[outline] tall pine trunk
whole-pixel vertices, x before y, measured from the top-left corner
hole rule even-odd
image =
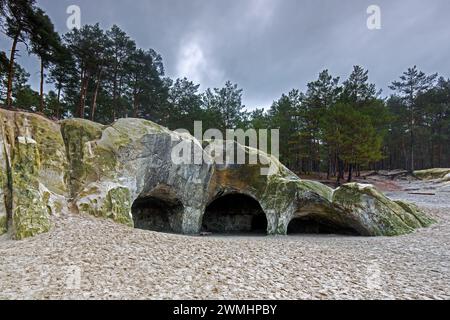
[[[331,167],[332,165],[331,161],[332,163],[331,156],[331,155],[328,151],[328,160],[327,175],[327,180],[329,180],[331,175],[331,169],[332,171]]]
[[[133,117],[136,118],[138,117],[138,113],[139,109],[138,111],[139,107],[137,94],[136,92],[133,96],[134,97],[133,100]]]
[[[415,122],[414,119],[414,98],[411,92],[410,101],[411,105],[410,116],[410,145],[411,151],[410,149],[411,154],[410,165],[410,172],[413,173],[415,169],[415,153],[414,142],[415,144],[414,138],[415,140],[414,131]]]
[[[39,112],[43,112],[44,110],[44,63],[42,58],[41,57],[40,70],[40,97]]]
[[[56,118],[59,119],[60,119],[60,109],[61,109],[60,105],[61,89],[61,84],[58,84],[57,102],[55,113]]]
[[[344,161],[342,161],[337,155],[337,164],[338,168],[337,179],[337,186],[340,186],[341,184],[341,179],[344,179]]]
[[[437,157],[438,167],[442,167],[442,159],[443,149],[442,132],[442,128],[443,127],[439,126],[438,133],[438,155]]]
[[[115,122],[118,111],[117,104],[117,90],[118,84],[117,75],[117,71],[115,71],[113,77],[113,119]]]
[[[13,40],[13,42],[11,50],[9,67],[8,74],[7,92],[7,96],[6,103],[8,108],[11,108],[12,104],[12,87],[14,75],[15,54],[21,30],[19,28],[19,30]]]
[[[414,172],[415,168],[415,160],[414,143],[414,138],[413,127],[411,127],[410,148],[411,146],[411,159],[410,169],[411,173]]]
[[[352,182],[353,176],[353,164],[349,164],[349,169],[347,182],[350,182],[348,183]]]
[[[78,109],[78,114],[79,118],[84,118],[85,111],[85,107],[87,90],[89,79],[89,75],[87,71],[83,71],[82,81],[81,86],[80,103]]]
[[[98,94],[100,87],[102,71],[102,67],[100,67],[100,69],[98,73],[97,81],[95,90],[94,91],[92,106],[91,115],[91,120],[94,121],[95,117],[95,113],[96,111]]]

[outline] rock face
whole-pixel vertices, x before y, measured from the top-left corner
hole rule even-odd
[[[68,189],[66,183],[66,174],[68,170],[68,163],[66,157],[65,146],[60,133],[59,125],[39,116],[20,112],[11,112],[0,109],[0,174],[1,178],[0,223],[0,233],[10,229],[14,239],[21,239],[48,231],[51,227],[50,220],[50,214],[60,214],[67,206],[66,198]]]
[[[171,160],[172,147],[185,140],[194,143],[194,139],[189,136],[179,135],[149,121],[134,119],[122,119],[110,126],[104,127],[76,119],[63,121],[61,125],[64,139],[66,143],[68,157],[71,164],[70,183],[75,205],[80,212],[91,214],[95,216],[110,218],[118,222],[133,225],[132,206],[135,199],[137,203],[157,202],[168,207],[166,211],[172,231],[196,234],[200,216],[206,200],[208,183],[212,173],[212,166],[204,164],[198,165],[174,165]],[[174,209],[173,203],[181,203]],[[196,148],[202,147],[197,143]]]
[[[285,234],[289,231],[337,232],[371,236],[390,236],[408,233],[417,228],[428,226],[433,222],[414,205],[392,201],[368,185],[349,184],[335,190],[316,182],[301,180],[274,158],[259,151],[230,142],[217,141],[201,143],[188,134],[174,132],[149,121],[137,119],[122,119],[109,126],[103,126],[86,120],[76,119],[65,120],[57,124],[37,115],[0,110],[1,128],[0,147],[0,233],[10,231],[13,238],[20,239],[48,231],[51,226],[50,215],[70,210],[113,220],[117,222],[145,229],[196,235],[202,231],[240,231],[263,230],[269,234]],[[231,147],[249,157],[255,156],[259,158],[258,164],[237,165],[221,164],[220,152],[211,153],[206,146],[214,146],[218,150]],[[261,174],[269,168],[270,175]]]

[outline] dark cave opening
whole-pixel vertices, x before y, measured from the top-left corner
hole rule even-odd
[[[267,221],[266,216],[258,201],[249,196],[241,194],[230,194],[221,197],[215,200],[207,207],[203,218],[202,227],[202,231],[206,232],[228,234],[242,233],[263,234],[267,234]]]
[[[132,212],[135,228],[152,231],[172,233],[179,232],[181,227],[181,217],[183,210],[183,206],[180,201],[172,199],[163,199],[156,197],[144,197],[136,200],[132,207]]]
[[[309,234],[332,235],[360,236],[359,232],[352,228],[347,226],[343,226],[326,220],[311,216],[306,216],[304,217],[299,217],[292,219],[288,226],[287,234],[290,235]]]

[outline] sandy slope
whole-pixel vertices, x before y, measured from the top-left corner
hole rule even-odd
[[[54,219],[55,227],[51,233],[19,242],[7,241],[4,236],[0,241],[0,298],[7,299],[25,298],[40,299],[56,298],[137,299],[205,298],[210,299],[305,299],[390,298],[409,299],[427,298],[450,299],[450,198],[448,193],[441,192],[434,196],[414,196],[421,206],[441,222],[431,228],[421,230],[411,235],[392,238],[366,238],[331,236],[253,237],[188,237],[156,233],[130,229],[104,220],[71,215]],[[412,198],[405,192],[394,192],[389,195],[398,198]]]

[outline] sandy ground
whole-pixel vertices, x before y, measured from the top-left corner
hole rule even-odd
[[[444,190],[433,196],[410,195],[407,191],[389,192],[390,197],[413,200],[439,220],[438,224],[410,235],[391,238],[369,238],[336,236],[242,237],[190,237],[135,230],[103,220],[73,215],[55,218],[55,226],[52,232],[25,241],[15,242],[2,237],[0,241],[0,299],[197,299],[450,299],[450,194]],[[405,183],[401,184],[402,189],[425,189],[429,192],[430,185]]]

